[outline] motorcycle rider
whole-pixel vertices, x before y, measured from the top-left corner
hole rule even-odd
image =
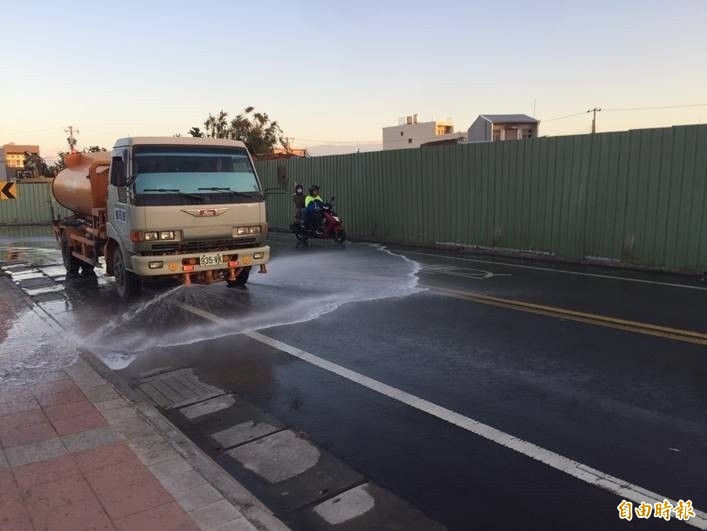
[[[321,234],[320,225],[321,227],[321,208],[324,202],[319,195],[320,189],[318,185],[312,185],[309,189],[309,194],[305,199],[304,206],[305,204],[305,224],[310,223],[317,234]]]
[[[295,188],[295,192],[293,195],[292,200],[295,206],[295,223],[298,223],[303,229],[305,224],[305,196],[303,192],[303,185],[296,182]]]

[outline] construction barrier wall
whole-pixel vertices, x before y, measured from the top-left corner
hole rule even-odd
[[[0,199],[0,226],[27,225],[48,225],[56,215],[69,215],[69,211],[59,205],[53,198],[51,191],[51,181],[19,182],[15,185],[16,199]]]
[[[342,217],[350,237],[377,241],[429,245],[447,244],[503,250],[528,251],[571,260],[601,259],[616,263],[684,271],[707,271],[707,124],[611,133],[543,138],[504,142],[445,145],[425,148],[257,162],[257,168],[267,194],[269,222],[273,228],[288,228],[294,213],[291,197],[295,182],[320,185],[324,197],[336,196],[335,209]]]

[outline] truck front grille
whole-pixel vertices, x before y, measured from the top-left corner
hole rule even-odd
[[[173,254],[186,254],[217,251],[223,250],[253,248],[260,245],[255,238],[240,238],[238,239],[217,240],[203,241],[185,241],[170,243],[161,243],[152,245],[152,250],[142,253],[146,255]]]

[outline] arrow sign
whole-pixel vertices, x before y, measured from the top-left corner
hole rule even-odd
[[[17,196],[16,187],[16,183],[12,182],[4,182],[0,181],[0,200],[11,199],[15,199]]]

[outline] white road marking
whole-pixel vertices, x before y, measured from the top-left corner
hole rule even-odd
[[[242,334],[290,355],[418,410],[429,414],[472,433],[540,462],[580,480],[613,493],[622,498],[638,504],[642,502],[655,503],[668,499],[675,506],[677,501],[628,482],[536,445],[499,430],[488,425],[356,372],[303,350],[255,331]],[[181,308],[218,324],[227,324],[228,321],[187,303],[174,303]],[[685,523],[700,529],[707,529],[707,514],[695,508],[695,516]]]
[[[687,284],[664,282],[613,275],[595,273],[591,273],[546,267],[525,265],[499,261],[479,259],[475,259],[463,257],[397,249],[385,246],[389,251],[402,255],[413,255],[426,256],[445,259],[465,261],[475,263],[487,264],[542,271],[556,273],[599,278],[638,283],[697,290],[702,291],[707,291],[707,286],[699,286]],[[272,237],[277,233],[271,233]]]
[[[420,272],[432,274],[439,274],[462,277],[477,280],[483,280],[494,277],[509,277],[513,275],[507,273],[501,273],[499,274],[486,270],[454,266],[450,266],[437,264],[421,264]]]
[[[516,268],[542,271],[581,276],[600,278],[630,282],[656,285],[696,290],[707,291],[707,287],[685,284],[664,282],[612,275],[557,269],[547,267],[533,266],[496,261],[469,258],[413,251],[395,249],[395,252],[404,255],[409,254],[454,260],[458,260],[470,262],[496,265]]]

